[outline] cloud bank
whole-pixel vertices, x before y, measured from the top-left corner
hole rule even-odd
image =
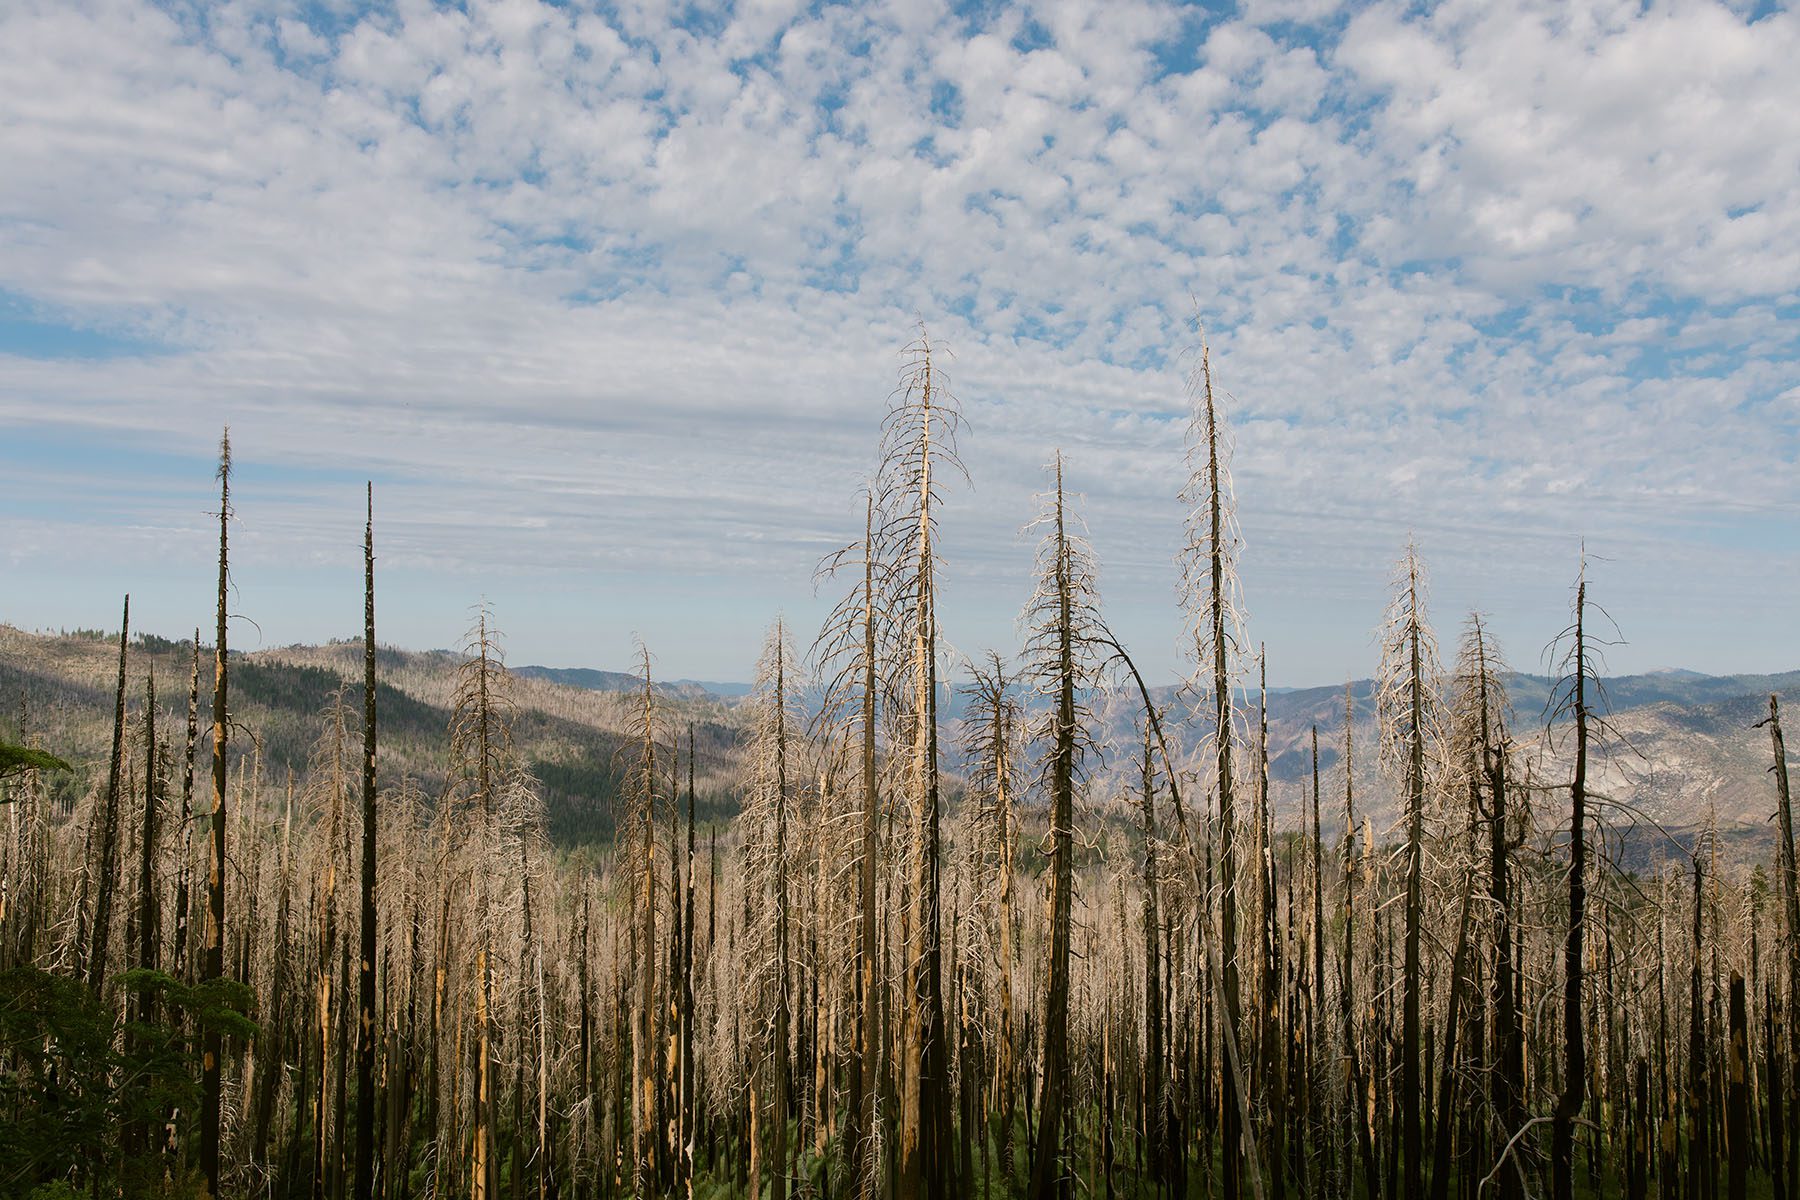
[[[1557,626],[1584,537],[1626,636],[1620,667],[1784,668],[1800,660],[1790,601],[1800,576],[1794,467],[1800,432],[1800,112],[1791,91],[1800,17],[1696,2],[1342,7],[1327,0],[1250,0],[1225,12],[1159,3],[602,5],[473,0],[465,6],[19,0],[0,11],[0,495],[9,530],[0,619],[42,626],[100,620],[134,579],[171,630],[205,612],[209,449],[228,420],[239,457],[241,604],[278,642],[354,631],[360,480],[376,479],[390,638],[419,646],[452,641],[467,602],[490,595],[521,659],[613,666],[636,628],[679,674],[742,676],[774,607],[811,614],[813,562],[852,536],[898,351],[920,318],[951,351],[971,483],[945,506],[949,636],[965,649],[1010,642],[1031,554],[1018,537],[1052,449],[1068,454],[1118,623],[1167,674],[1179,669],[1173,580],[1195,318],[1204,322],[1235,425],[1247,602],[1277,679],[1300,683],[1366,672],[1389,563],[1412,530],[1436,572],[1442,625],[1472,605],[1493,611],[1524,667]]]

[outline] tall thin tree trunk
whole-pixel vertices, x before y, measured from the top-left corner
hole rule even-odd
[[[1406,1198],[1416,1200],[1423,1194],[1422,1136],[1420,1110],[1422,1081],[1420,1053],[1420,1002],[1423,985],[1421,962],[1424,789],[1424,738],[1423,719],[1424,683],[1416,570],[1410,578],[1412,623],[1408,638],[1410,664],[1407,700],[1410,708],[1407,789],[1406,890],[1400,1100]]]
[[[1266,647],[1259,646],[1258,819],[1258,868],[1261,935],[1259,998],[1261,1008],[1260,1073],[1268,1104],[1269,1172],[1274,1200],[1286,1200],[1285,1139],[1287,1117],[1280,1007],[1282,990],[1282,962],[1278,918],[1268,758],[1268,728],[1266,670]]]
[[[137,965],[144,970],[158,970],[161,915],[155,868],[159,837],[161,777],[157,754],[155,684],[153,667],[146,680],[144,728],[145,748],[144,803],[140,836],[140,854],[136,927],[138,934]],[[155,1007],[154,992],[142,988],[138,994],[137,1021],[147,1025],[153,1022]]]
[[[160,905],[155,874],[161,782],[156,733],[156,704],[153,667],[146,679],[144,722],[145,749],[143,807],[139,844],[138,895],[134,922],[137,935],[136,966],[150,972],[159,968]],[[138,988],[135,999],[135,1019],[140,1025],[149,1026],[156,1020],[155,993],[150,987]],[[149,1142],[150,1132],[147,1124],[128,1131],[133,1153],[140,1151]]]
[[[99,819],[99,865],[93,921],[87,953],[87,981],[89,989],[97,996],[101,994],[105,981],[113,906],[118,874],[119,813],[122,785],[126,716],[125,694],[129,627],[129,595],[124,602],[119,644],[113,735],[107,786]]]
[[[933,461],[937,451],[932,442],[936,384],[928,346],[924,347],[918,378],[920,406],[913,487],[911,668],[914,711],[912,778],[915,828],[908,949],[904,960],[907,996],[901,1064],[899,1190],[902,1200],[924,1195],[936,1200],[950,1195],[950,1122],[941,963],[940,794],[937,694]]]
[[[1476,627],[1482,768],[1489,798],[1489,905],[1494,923],[1493,967],[1494,1059],[1491,1070],[1491,1095],[1504,1145],[1524,1124],[1524,1041],[1517,1003],[1514,970],[1513,919],[1509,875],[1508,786],[1506,732],[1503,724],[1490,719],[1485,633],[1478,621]],[[1517,1200],[1523,1193],[1524,1180],[1516,1156],[1509,1154],[1498,1169],[1499,1200]]]
[[[1073,873],[1072,811],[1075,762],[1075,656],[1069,552],[1064,523],[1061,461],[1058,457],[1056,471],[1055,554],[1057,689],[1051,781],[1050,872],[1051,877],[1050,936],[1043,1040],[1041,1117],[1033,1160],[1029,1195],[1036,1200],[1046,1200],[1062,1191],[1062,1151],[1069,1070],[1068,1030]]]
[[[787,860],[787,743],[785,669],[785,630],[779,621],[775,633],[776,778],[775,782],[774,883],[776,972],[773,1030],[771,1105],[770,1109],[773,1165],[772,1200],[787,1200],[789,1168],[788,1125],[790,1102],[789,1029],[789,906]]]
[[[294,798],[293,772],[290,768],[285,795],[282,849],[278,904],[274,935],[270,1012],[268,1023],[257,1047],[264,1066],[259,1070],[258,1093],[255,1109],[251,1162],[266,1164],[270,1129],[281,1077],[286,1034],[291,873],[291,845]]]
[[[336,888],[342,827],[344,714],[341,705],[336,708],[325,869],[318,906],[317,954],[315,984],[315,1021],[317,1037],[319,1073],[313,1098],[314,1127],[312,1200],[324,1200],[331,1195],[332,1181],[338,1173],[338,1162],[332,1157],[331,1088],[333,1073],[334,992],[337,949],[337,911]],[[335,1065],[340,1076],[345,1065],[341,1059]]]
[[[1471,796],[1467,830],[1471,842],[1459,910],[1457,939],[1452,955],[1451,977],[1434,1119],[1434,1149],[1430,1188],[1431,1200],[1446,1200],[1449,1188],[1453,1135],[1456,1126],[1454,1103],[1457,1097],[1458,1057],[1461,1051],[1460,1034],[1475,881],[1473,842],[1475,834],[1475,802]],[[1479,785],[1471,781],[1471,789]]]
[[[1710,1133],[1711,1116],[1707,1103],[1707,1017],[1702,990],[1704,872],[1702,855],[1697,848],[1692,861],[1694,876],[1694,901],[1692,921],[1692,958],[1690,970],[1688,1079],[1686,1099],[1689,1123],[1688,1200],[1708,1200],[1714,1176],[1713,1148]]]
[[[1232,762],[1233,723],[1228,658],[1225,501],[1220,476],[1220,434],[1208,358],[1203,351],[1204,397],[1209,490],[1206,498],[1209,541],[1207,625],[1212,653],[1213,723],[1219,828],[1220,928],[1221,988],[1223,992],[1222,1037],[1226,1052],[1219,1104],[1223,1152],[1222,1193],[1224,1200],[1237,1200],[1241,1193],[1245,1130],[1238,1087],[1242,1038],[1241,991],[1237,953],[1237,840]]]
[[[1325,1048],[1323,1014],[1325,1003],[1325,940],[1322,858],[1323,854],[1318,733],[1316,724],[1310,728],[1312,778],[1312,834],[1313,966],[1312,995],[1309,1013],[1308,1047],[1311,1056],[1323,1055]],[[1308,1070],[1307,1077],[1309,1132],[1316,1141],[1313,1150],[1320,1164],[1318,1175],[1321,1194],[1334,1195],[1336,1186],[1333,1140],[1322,1117],[1323,1107],[1316,1070]]]
[[[1751,1152],[1750,1083],[1750,1066],[1745,981],[1740,973],[1732,971],[1729,988],[1729,1030],[1726,1111],[1725,1115],[1728,1162],[1728,1200],[1745,1200]]]
[[[859,927],[853,960],[855,1041],[849,1064],[850,1106],[847,1113],[846,1134],[853,1198],[872,1200],[878,1174],[871,1148],[876,1144],[875,1127],[879,1078],[874,1066],[879,1054],[874,994],[877,955],[877,900],[876,879],[879,809],[876,752],[876,699],[877,679],[874,574],[874,491],[871,487],[866,504],[862,597],[862,673],[860,696],[860,726],[863,803],[858,884]]]
[[[1142,752],[1141,783],[1143,802],[1143,911],[1145,990],[1145,1048],[1142,1086],[1148,1172],[1152,1181],[1159,1184],[1168,1174],[1166,1159],[1170,1152],[1166,1100],[1168,1084],[1164,1040],[1163,987],[1160,969],[1159,936],[1161,921],[1156,843],[1157,831],[1155,804],[1156,788],[1151,755],[1151,728],[1146,720]]]
[[[375,1169],[375,1037],[377,917],[375,899],[377,867],[377,789],[376,785],[377,713],[372,483],[368,484],[365,555],[364,735],[363,742],[359,989],[357,1033],[357,1095],[354,1200],[373,1200]]]
[[[1778,697],[1772,693],[1769,698],[1769,718],[1773,757],[1772,772],[1776,778],[1779,828],[1778,860],[1782,898],[1785,913],[1788,985],[1786,1017],[1789,1040],[1786,1067],[1791,1076],[1800,1076],[1800,868],[1797,864],[1793,813]],[[1780,1176],[1790,1193],[1800,1192],[1800,1134],[1790,1129],[1784,1131],[1785,1155]]]
[[[175,976],[184,983],[193,980],[189,957],[191,905],[192,849],[191,823],[196,753],[198,741],[198,711],[200,676],[200,634],[197,627],[194,634],[184,750],[180,816],[178,828],[180,841],[175,901],[176,906],[172,966]]]
[[[201,981],[220,979],[224,972],[225,881],[228,868],[226,853],[228,710],[227,626],[230,446],[228,428],[222,437],[218,475],[221,487],[220,528],[212,744],[213,808],[210,823],[207,911]],[[209,1026],[203,1036],[200,1164],[209,1197],[220,1196],[220,1159],[223,1043],[216,1026]]]
[[[1344,685],[1345,833],[1344,837],[1343,938],[1341,945],[1339,999],[1347,1069],[1347,1090],[1352,1123],[1361,1160],[1366,1197],[1380,1196],[1379,1177],[1370,1126],[1368,1084],[1357,1032],[1358,1016],[1355,999],[1355,894],[1357,851],[1355,843],[1357,826],[1354,813],[1354,774],[1353,703],[1351,685]]]
[[[1586,783],[1589,721],[1586,687],[1588,665],[1585,656],[1585,577],[1578,581],[1574,630],[1572,707],[1576,728],[1576,755],[1570,793],[1571,801],[1569,907],[1564,957],[1563,1014],[1564,1065],[1563,1088],[1552,1117],[1552,1193],[1555,1200],[1573,1200],[1573,1126],[1585,1098],[1587,1067],[1581,993],[1583,969],[1586,896],[1585,855]]]
[[[695,821],[695,769],[696,747],[694,725],[690,720],[686,816],[686,870],[683,901],[684,909],[681,963],[682,995],[681,999],[682,1015],[680,1058],[681,1124],[681,1155],[688,1196],[692,1198],[695,1167],[694,1143],[698,1109],[694,1055],[695,998],[692,979],[695,933],[695,892],[694,873],[696,868]]]

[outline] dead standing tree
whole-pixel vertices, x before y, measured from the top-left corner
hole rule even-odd
[[[126,678],[130,615],[128,594],[124,600],[119,638],[116,694],[108,778],[98,822],[97,840],[99,851],[98,875],[91,937],[87,952],[87,979],[89,990],[99,997],[104,984],[118,868],[120,809],[126,733]]]
[[[210,816],[207,903],[200,981],[215,981],[224,975],[224,923],[225,919],[227,746],[228,722],[227,594],[229,585],[228,548],[231,454],[228,428],[222,435],[217,476],[220,482],[219,549],[215,654],[215,681],[212,708],[212,766],[213,804]],[[203,1039],[200,1161],[209,1196],[219,1196],[223,1042],[216,1025],[208,1025]]]
[[[1242,1191],[1245,1157],[1256,1157],[1248,1141],[1247,1101],[1241,1081],[1249,1065],[1242,1061],[1242,994],[1237,949],[1237,821],[1232,751],[1235,734],[1232,658],[1240,649],[1242,616],[1235,562],[1239,541],[1229,469],[1230,449],[1219,398],[1214,391],[1209,348],[1203,344],[1198,367],[1188,383],[1194,409],[1188,435],[1189,480],[1180,497],[1189,507],[1181,566],[1180,592],[1198,667],[1195,690],[1211,699],[1210,737],[1218,808],[1220,901],[1219,969],[1214,978],[1222,995],[1220,1036],[1226,1052],[1219,1101],[1223,1158],[1222,1193],[1226,1200],[1236,1200]],[[1210,941],[1202,931],[1200,954],[1206,956]],[[1260,1192],[1260,1175],[1251,1168],[1251,1184]]]
[[[1587,1095],[1588,1069],[1582,990],[1586,959],[1584,944],[1587,915],[1588,878],[1587,873],[1588,768],[1591,740],[1603,726],[1594,709],[1602,700],[1599,690],[1600,663],[1595,641],[1589,630],[1585,551],[1575,590],[1573,620],[1552,645],[1563,646],[1561,678],[1552,697],[1551,719],[1571,722],[1574,741],[1568,848],[1568,902],[1563,957],[1562,1032],[1564,1059],[1561,1090],[1552,1113],[1551,1195],[1557,1200],[1573,1200],[1574,1126]]]
[[[1097,568],[1085,540],[1071,530],[1064,495],[1061,454],[1054,461],[1054,490],[1043,497],[1044,511],[1033,527],[1044,529],[1037,560],[1037,587],[1024,612],[1026,675],[1050,704],[1036,732],[1044,756],[1038,779],[1049,795],[1050,930],[1044,1004],[1040,1116],[1028,1195],[1039,1200],[1073,1193],[1072,1168],[1063,1162],[1071,1076],[1069,1043],[1070,961],[1074,879],[1073,806],[1093,717],[1082,699],[1097,682],[1102,648],[1111,644],[1098,611]]]
[[[843,571],[857,574],[857,583],[829,615],[813,647],[812,657],[826,683],[814,728],[821,743],[855,741],[862,782],[855,894],[856,935],[852,940],[852,1038],[847,1067],[848,1104],[845,1113],[846,1176],[854,1196],[873,1196],[879,1172],[877,1099],[881,1089],[877,1062],[882,1032],[875,1005],[879,910],[877,891],[880,815],[878,764],[879,702],[884,683],[882,648],[891,636],[892,566],[878,555],[874,488],[866,496],[864,537],[823,560],[815,576],[822,579]]]
[[[375,1119],[375,1037],[377,917],[375,895],[377,868],[376,754],[377,748],[376,668],[372,483],[368,484],[364,555],[365,577],[364,701],[359,976],[357,1038],[357,1113],[355,1155],[354,1200],[373,1200]]]
[[[1428,771],[1436,766],[1442,726],[1439,705],[1440,670],[1435,640],[1425,614],[1425,578],[1415,547],[1410,542],[1394,573],[1394,593],[1384,622],[1376,704],[1382,764],[1401,778],[1405,802],[1405,929],[1403,954],[1400,1113],[1405,1195],[1413,1200],[1423,1195],[1421,1031],[1424,810]]]
[[[954,443],[962,418],[936,359],[941,353],[924,331],[903,351],[901,381],[883,425],[882,462],[877,485],[875,557],[893,564],[887,601],[894,644],[906,665],[898,699],[911,740],[906,785],[911,793],[911,865],[904,964],[899,1102],[898,1191],[902,1200],[922,1195],[936,1198],[954,1195],[949,1061],[942,986],[940,851],[941,812],[938,714],[940,637],[937,614],[938,563],[936,517],[940,479],[946,472],[962,474]]]
[[[620,833],[630,856],[620,878],[634,892],[636,973],[631,1024],[632,1093],[630,1101],[633,1147],[633,1179],[640,1195],[654,1191],[670,1166],[659,1110],[664,1088],[659,1012],[656,991],[656,918],[657,896],[656,836],[659,783],[657,752],[661,713],[652,678],[652,658],[641,641],[637,646],[640,686],[634,719],[633,757],[626,780],[627,819]]]
[[[793,680],[794,657],[784,620],[778,619],[768,634],[758,668],[752,701],[747,790],[741,821],[745,853],[747,921],[743,999],[755,1015],[754,1030],[767,1021],[767,1033],[755,1035],[761,1071],[752,1070],[750,1084],[751,1105],[767,1105],[767,1120],[755,1122],[768,1131],[767,1162],[773,1200],[786,1200],[789,1191],[790,1165],[788,1126],[792,1077],[790,1064],[791,994],[793,984],[790,869],[793,850],[789,839],[795,804],[795,780],[801,777],[798,733],[803,723],[795,701],[800,689]]]
[[[495,1048],[493,937],[489,915],[492,905],[490,873],[484,860],[496,833],[496,801],[512,767],[511,704],[507,674],[492,617],[484,603],[465,645],[465,661],[459,669],[451,730],[451,753],[455,773],[465,787],[473,785],[475,828],[473,840],[476,954],[474,980],[476,1016],[474,1110],[471,1124],[470,1195],[476,1200],[495,1200],[498,1194],[499,1166],[496,1153]]]
[[[1493,1116],[1503,1147],[1526,1126],[1524,1018],[1518,1010],[1514,968],[1516,914],[1511,883],[1511,855],[1517,847],[1511,828],[1508,801],[1511,748],[1507,725],[1511,712],[1503,685],[1505,664],[1479,616],[1470,617],[1457,676],[1464,696],[1464,721],[1457,731],[1479,774],[1470,784],[1489,834],[1487,906],[1491,925],[1493,1047],[1488,1065]],[[1497,1165],[1500,1200],[1517,1200],[1524,1192],[1524,1177],[1515,1151]]]
[[[971,851],[981,866],[974,881],[977,892],[970,904],[980,914],[991,907],[992,933],[986,940],[993,953],[997,1007],[996,1042],[991,1077],[1001,1111],[997,1149],[1002,1177],[1010,1182],[1014,1174],[1014,1124],[1019,1087],[1020,1030],[1014,1007],[1014,856],[1017,741],[1022,720],[1021,702],[1013,693],[1015,683],[999,655],[989,651],[986,667],[977,666],[966,692],[964,755],[970,766],[969,789],[977,808],[976,822],[979,845]]]
[[[1776,784],[1778,833],[1777,863],[1786,934],[1787,1008],[1788,1042],[1786,1068],[1791,1081],[1800,1070],[1800,868],[1797,864],[1791,792],[1778,696],[1772,693],[1768,700],[1769,716],[1761,723],[1769,726],[1773,759],[1770,770]],[[1772,1088],[1770,1156],[1779,1194],[1793,1195],[1800,1191],[1800,1133],[1783,1127],[1783,1108],[1792,1114],[1800,1105],[1793,1097],[1783,1098],[1780,1088]],[[1778,1059],[1779,1051],[1772,1033],[1769,1042],[1770,1059]]]
[[[1465,819],[1460,838],[1449,846],[1449,857],[1461,860],[1461,881],[1456,940],[1452,951],[1447,1014],[1443,1029],[1433,1122],[1433,1158],[1430,1182],[1430,1200],[1447,1200],[1454,1138],[1464,1040],[1472,1040],[1463,1027],[1471,973],[1470,945],[1476,909],[1476,879],[1479,872],[1478,836],[1484,808],[1483,791],[1491,783],[1493,755],[1504,755],[1504,748],[1495,749],[1496,729],[1503,738],[1505,695],[1480,616],[1471,616],[1461,644],[1453,684],[1445,766],[1451,785],[1445,787],[1447,801],[1458,787],[1466,793]]]

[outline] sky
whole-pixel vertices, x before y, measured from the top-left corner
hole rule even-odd
[[[1485,612],[1514,666],[1533,671],[1567,615],[1583,545],[1593,594],[1617,626],[1612,670],[1770,671],[1799,667],[1800,493],[1800,16],[1784,5],[1246,0],[1234,8],[1117,0],[944,4],[648,3],[8,0],[0,20],[0,620],[26,628],[116,627],[121,594],[132,593],[135,626],[174,636],[210,622],[216,567],[214,454],[228,424],[234,451],[233,644],[247,649],[359,635],[363,485],[374,481],[381,640],[416,649],[459,645],[476,602],[492,605],[512,662],[623,668],[640,636],[665,677],[745,680],[777,611],[806,636],[844,585],[813,580],[820,557],[854,539],[902,349],[924,323],[967,419],[959,446],[968,476],[943,492],[941,624],[957,653],[1016,650],[1033,557],[1027,526],[1057,449],[1098,560],[1105,612],[1151,676],[1188,671],[1176,598],[1193,367],[1203,328],[1230,422],[1249,640],[1266,644],[1271,684],[1316,685],[1370,673],[1394,560],[1412,537],[1432,576],[1431,613],[1447,643],[1472,609]]]

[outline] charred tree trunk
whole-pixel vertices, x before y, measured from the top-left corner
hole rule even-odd
[[[1401,1081],[1400,1085],[1402,1150],[1405,1160],[1405,1194],[1408,1200],[1418,1200],[1423,1191],[1422,1141],[1420,1111],[1422,1080],[1420,1054],[1420,1001],[1423,988],[1421,960],[1424,781],[1424,739],[1422,705],[1425,686],[1416,595],[1411,602],[1415,618],[1408,636],[1410,664],[1408,698],[1411,713],[1408,754],[1405,931],[1403,981]]]
[[[694,872],[696,867],[695,792],[695,766],[696,748],[694,726],[690,721],[686,816],[686,872],[684,892],[683,936],[680,969],[682,984],[681,1008],[682,1014],[680,1057],[681,1126],[681,1155],[688,1194],[692,1197],[695,1160],[696,1117],[698,1112],[694,1049],[695,997],[692,978],[695,934],[695,895]]]
[[[221,486],[220,528],[212,742],[213,807],[210,822],[207,907],[201,981],[220,979],[224,972],[225,880],[228,867],[226,854],[228,709],[227,627],[230,446],[228,429],[222,437],[218,475]],[[219,1197],[222,1086],[221,1057],[224,1045],[216,1026],[207,1028],[203,1036],[200,1164],[208,1196]]]
[[[775,643],[776,766],[774,828],[774,897],[776,968],[773,1026],[771,1102],[770,1106],[773,1200],[787,1200],[789,1176],[788,1125],[791,1083],[789,1058],[790,1018],[789,909],[787,847],[787,757],[785,632],[778,622]]]
[[[127,656],[129,633],[129,596],[125,596],[119,641],[117,678],[112,745],[107,786],[99,819],[99,859],[94,912],[87,955],[87,981],[89,989],[97,996],[101,994],[105,981],[113,906],[118,874],[119,812],[123,779],[126,708],[125,699]]]
[[[1686,1100],[1689,1119],[1688,1200],[1709,1200],[1715,1176],[1712,1141],[1710,1135],[1711,1115],[1708,1104],[1707,1018],[1703,995],[1703,931],[1704,871],[1701,854],[1697,851],[1693,856],[1694,900],[1692,923],[1692,960],[1690,969],[1688,1075]]]
[[[1156,787],[1151,755],[1151,728],[1146,720],[1142,754],[1141,781],[1143,804],[1143,912],[1145,991],[1145,1048],[1142,1084],[1147,1166],[1151,1180],[1159,1185],[1168,1173],[1167,1159],[1171,1151],[1166,1100],[1168,1085],[1168,1068],[1164,1047],[1163,988],[1160,967],[1159,935],[1161,927],[1157,852]]]
[[[1237,830],[1232,755],[1233,728],[1228,653],[1229,641],[1227,587],[1227,517],[1221,476],[1219,419],[1212,387],[1208,354],[1202,356],[1207,491],[1205,519],[1208,534],[1206,637],[1211,653],[1212,711],[1219,829],[1220,939],[1221,1038],[1225,1052],[1219,1108],[1223,1162],[1221,1183],[1223,1200],[1237,1200],[1241,1193],[1246,1130],[1238,1079],[1244,1064],[1240,1060],[1242,1044],[1241,989],[1237,945]]]
[[[873,1196],[878,1174],[871,1149],[874,1144],[879,1080],[875,1065],[879,1053],[874,994],[877,957],[877,900],[876,879],[879,809],[876,749],[876,701],[877,683],[874,554],[874,490],[867,499],[863,556],[862,609],[861,613],[860,760],[863,787],[857,897],[859,921],[853,960],[855,1040],[849,1063],[849,1100],[845,1132],[853,1197]]]
[[[1322,859],[1323,853],[1318,732],[1315,724],[1310,731],[1312,778],[1312,853],[1311,857],[1313,969],[1309,1007],[1308,1036],[1309,1058],[1314,1059],[1325,1051],[1323,1012],[1325,1001],[1325,928]],[[1317,1176],[1322,1194],[1328,1196],[1336,1194],[1335,1158],[1331,1135],[1323,1119],[1324,1105],[1316,1069],[1307,1071],[1309,1132],[1314,1141],[1313,1151],[1320,1165]]]
[[[1283,986],[1281,947],[1278,919],[1268,754],[1268,725],[1266,671],[1266,647],[1259,646],[1258,800],[1257,864],[1261,934],[1259,991],[1260,1017],[1260,1074],[1268,1111],[1268,1168],[1274,1200],[1286,1200],[1286,1155],[1284,1145],[1287,1118],[1280,1006]]]
[[[156,705],[154,671],[146,679],[144,730],[145,750],[143,808],[140,836],[140,853],[136,926],[138,935],[137,964],[143,970],[159,969],[160,903],[155,868],[159,837],[161,782],[156,734]],[[147,1025],[154,1021],[155,994],[146,988],[138,992],[137,1021]]]
[[[1381,1195],[1378,1169],[1369,1117],[1369,1086],[1358,1035],[1358,1014],[1355,998],[1355,901],[1357,856],[1354,793],[1353,705],[1351,685],[1346,683],[1344,697],[1345,811],[1343,902],[1343,940],[1340,948],[1339,981],[1340,1013],[1345,1050],[1348,1108],[1361,1163],[1366,1197]]]
[[[334,1142],[332,1121],[331,1088],[333,1077],[333,1035],[336,1024],[334,988],[337,951],[337,909],[336,888],[342,830],[344,713],[341,706],[337,707],[329,802],[329,827],[324,878],[318,905],[318,917],[314,1013],[319,1073],[313,1097],[313,1200],[325,1200],[332,1195],[332,1181],[338,1172],[339,1162],[331,1153]],[[336,1074],[340,1075],[345,1065],[340,1057],[336,1064]]]
[[[377,789],[376,784],[377,714],[372,482],[368,487],[365,550],[364,736],[363,741],[359,983],[357,1033],[357,1092],[354,1200],[373,1200],[375,1172],[375,1133],[376,989],[377,917],[375,895],[377,868]]]
[[[1573,780],[1570,787],[1571,809],[1568,920],[1564,954],[1563,1015],[1564,1066],[1562,1092],[1554,1109],[1552,1125],[1552,1193],[1555,1200],[1573,1200],[1573,1128],[1585,1098],[1588,1072],[1581,1000],[1586,910],[1585,839],[1587,761],[1590,717],[1586,690],[1588,669],[1585,640],[1585,578],[1578,583],[1575,612],[1571,709],[1575,724],[1576,749]]]
[[[1483,733],[1485,765],[1490,802],[1490,842],[1489,897],[1494,921],[1493,1000],[1495,1040],[1491,1091],[1503,1138],[1508,1141],[1524,1126],[1524,1041],[1514,973],[1514,936],[1510,876],[1505,734],[1502,728],[1489,732],[1484,699]],[[1516,1157],[1509,1155],[1499,1168],[1499,1200],[1517,1200],[1523,1195],[1524,1181]]]
[[[1029,1195],[1036,1200],[1046,1200],[1062,1191],[1062,1151],[1069,1076],[1068,1024],[1073,875],[1072,813],[1076,748],[1075,705],[1075,657],[1072,584],[1063,512],[1060,458],[1057,465],[1055,531],[1056,574],[1055,580],[1057,678],[1051,771],[1050,856],[1051,889],[1050,934],[1043,1041],[1041,1115],[1034,1154]]]
[[[1750,1069],[1747,1010],[1744,977],[1733,970],[1729,987],[1729,1034],[1725,1123],[1728,1163],[1728,1200],[1745,1200],[1751,1154]]]
[[[1800,1077],[1800,869],[1797,865],[1793,813],[1778,696],[1770,694],[1768,723],[1770,729],[1774,762],[1771,769],[1777,784],[1777,815],[1779,822],[1778,864],[1786,928],[1787,1003],[1785,1013],[1789,1038],[1785,1065],[1791,1077]],[[1780,1146],[1771,1147],[1782,1164],[1778,1176],[1790,1194],[1800,1192],[1800,1134],[1788,1128]]]

